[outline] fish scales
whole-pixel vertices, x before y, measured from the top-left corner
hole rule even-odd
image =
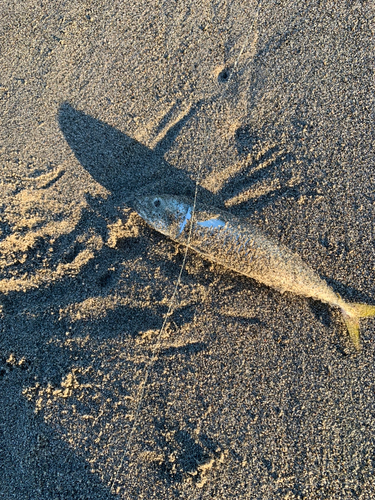
[[[174,238],[177,242],[187,245],[207,258],[241,274],[245,275],[282,292],[287,291],[324,301],[332,303],[337,301],[337,296],[319,276],[296,254],[292,252],[285,246],[274,242],[258,229],[250,224],[226,212],[211,211],[199,204],[195,208],[194,219],[184,226],[184,230]],[[188,243],[191,222],[193,224],[189,244]]]
[[[187,198],[168,195],[137,197],[134,203],[135,209],[144,220],[155,229],[179,243],[187,246],[206,258],[241,274],[245,275],[282,292],[290,292],[307,297],[310,297],[340,308],[351,338],[356,348],[360,348],[359,331],[359,317],[375,316],[375,306],[344,302],[322,278],[295,253],[282,244],[276,242],[263,233],[260,229],[229,213],[197,203],[196,205]]]

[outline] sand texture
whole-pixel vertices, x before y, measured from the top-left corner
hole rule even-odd
[[[72,1],[1,0],[0,11],[0,498],[6,500],[197,499],[304,500],[375,498],[375,320],[362,321],[362,353],[354,355],[339,313],[318,302],[275,291],[188,252],[172,314],[160,332],[184,258],[184,248],[151,229],[134,211],[130,200],[137,194],[167,193],[192,197],[199,174],[198,200],[240,216],[295,251],[347,301],[375,304],[375,185],[374,8],[372,2],[273,1],[127,0],[78,2]]]

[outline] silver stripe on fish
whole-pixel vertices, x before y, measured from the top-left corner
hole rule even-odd
[[[197,226],[198,225],[201,227],[213,229],[222,228],[220,227],[225,227],[226,224],[223,220],[213,218],[208,220],[200,222],[197,222]]]

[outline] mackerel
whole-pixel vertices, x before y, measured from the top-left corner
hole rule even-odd
[[[227,212],[198,203],[194,206],[194,202],[187,198],[168,195],[149,196],[137,197],[134,203],[135,210],[151,227],[175,241],[197,252],[208,259],[275,289],[281,292],[288,292],[318,300],[340,309],[347,327],[351,339],[356,349],[360,350],[359,318],[375,316],[375,306],[346,302],[309,266],[295,253],[282,244],[274,241],[258,228]]]

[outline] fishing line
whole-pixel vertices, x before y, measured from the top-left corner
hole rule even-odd
[[[169,317],[174,313],[175,300],[185,266],[190,243],[196,208],[199,184],[201,178],[203,162],[205,158],[208,145],[208,138],[206,138],[204,145],[203,152],[198,167],[195,183],[195,191],[188,237],[180,270],[169,304],[168,310],[164,317],[163,322],[158,334],[152,350],[152,355],[147,365],[143,379],[139,386],[136,409],[133,416],[133,423],[127,440],[124,449],[120,463],[112,478],[109,483],[110,491],[114,493],[113,489],[119,474],[122,468],[131,443],[133,438],[136,427],[139,421],[139,417],[143,400],[145,396],[148,380],[161,346],[161,339]],[[236,59],[232,69],[226,82],[226,86],[219,95],[217,100],[218,104],[224,97],[244,49],[248,41],[249,37],[247,36]],[[204,119],[204,129],[206,129],[206,120]]]

